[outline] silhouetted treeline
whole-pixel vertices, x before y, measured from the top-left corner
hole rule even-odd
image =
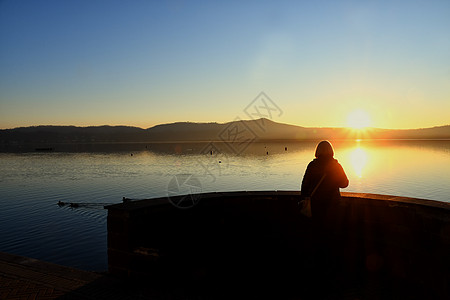
[[[87,127],[65,126],[42,126],[24,127],[0,130],[0,144],[2,148],[18,145],[29,144],[41,147],[53,144],[112,143],[187,141],[219,141],[236,142],[248,140],[268,140],[272,141],[283,140],[359,139],[450,139],[450,125],[421,129],[399,130],[377,129],[369,129],[362,131],[357,131],[345,128],[309,128],[273,122],[267,119],[259,119],[247,121],[236,121],[222,124],[216,123],[200,123],[182,122],[158,125],[147,129],[127,126],[95,126]]]

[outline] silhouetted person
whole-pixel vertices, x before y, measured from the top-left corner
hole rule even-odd
[[[317,267],[321,269],[325,272],[333,268],[333,252],[332,248],[336,246],[332,238],[333,222],[336,213],[337,205],[341,198],[339,189],[347,187],[349,183],[348,179],[342,167],[334,157],[334,151],[332,145],[327,141],[322,141],[316,146],[315,159],[309,163],[302,181],[301,190],[301,197],[311,197],[311,208],[314,233],[314,248]]]
[[[348,179],[342,167],[334,157],[334,151],[332,145],[327,141],[322,141],[316,146],[315,159],[309,163],[302,181],[301,192],[302,197],[310,197],[314,189],[316,189],[311,201],[311,207],[313,219],[326,219],[327,215],[332,213],[333,204],[336,204],[341,198],[339,189],[347,187],[349,183]]]

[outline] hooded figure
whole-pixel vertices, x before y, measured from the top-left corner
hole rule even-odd
[[[342,167],[334,157],[334,151],[332,145],[327,141],[321,141],[317,146],[315,154],[315,159],[308,164],[302,183],[301,190],[301,197],[311,197],[311,205],[313,237],[313,258],[316,271],[312,273],[316,280],[323,280],[324,277],[335,278],[342,268],[340,266],[340,255],[344,249],[341,245],[341,240],[334,234],[335,226],[339,226],[337,210],[338,210],[338,204],[341,198],[339,189],[347,187],[349,183],[348,179]]]
[[[328,215],[333,211],[332,207],[340,200],[340,190],[338,189],[348,187],[349,181],[342,167],[334,157],[334,151],[332,145],[327,141],[321,141],[317,146],[315,153],[315,159],[309,163],[302,181],[301,190],[302,197],[311,197],[311,209],[313,219],[323,224],[327,218]],[[314,194],[311,196],[314,190]]]

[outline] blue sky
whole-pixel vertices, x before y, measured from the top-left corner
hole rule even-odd
[[[415,128],[449,124],[450,108],[450,1],[214,1],[0,1],[0,128],[46,124],[63,125],[129,125],[147,127],[160,123],[180,121],[207,122],[223,122],[245,117],[244,109],[262,90],[282,109],[283,114],[273,120],[304,126],[337,127],[346,126],[348,115],[355,110],[364,110],[370,118],[372,126],[386,128]]]

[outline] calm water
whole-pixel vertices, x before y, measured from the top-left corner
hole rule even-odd
[[[136,199],[164,196],[175,193],[185,193],[190,191],[189,187],[175,184],[174,180],[193,176],[198,184],[194,188],[195,192],[250,190],[298,190],[307,164],[313,158],[315,143],[303,142],[299,143],[254,143],[237,155],[231,148],[225,151],[226,145],[188,144],[143,144],[90,147],[91,152],[9,153],[0,153],[0,251],[8,252],[89,270],[107,270],[106,235],[106,213],[102,205],[106,203],[120,203],[123,196]],[[335,142],[336,157],[343,166],[350,180],[350,186],[342,191],[377,193],[406,196],[450,202],[450,141],[355,141],[351,142]],[[79,208],[59,207],[57,201],[81,203]],[[218,147],[222,153],[215,151],[210,155],[210,147]]]

